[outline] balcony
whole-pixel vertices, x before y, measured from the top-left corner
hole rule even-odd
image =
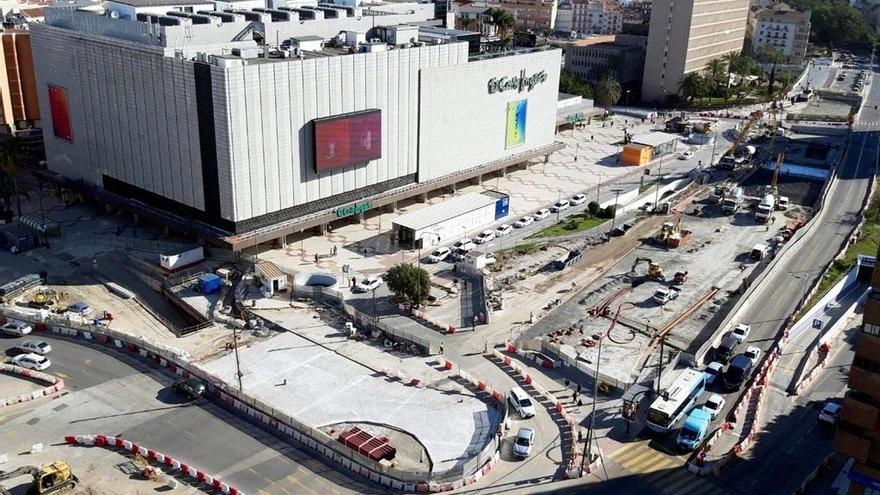
[[[864,463],[867,459],[871,446],[871,442],[864,438],[849,433],[838,428],[834,440],[833,446],[834,450],[846,456],[852,457],[858,462]]]
[[[851,368],[849,379],[849,386],[853,389],[872,396],[880,398],[880,374],[875,373],[853,365]]]
[[[849,394],[844,401],[840,421],[844,422],[869,431],[876,431],[877,422],[880,415],[880,408],[874,405],[859,401],[853,394]]]

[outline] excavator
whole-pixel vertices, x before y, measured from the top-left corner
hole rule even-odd
[[[0,482],[21,476],[30,475],[33,479],[32,485],[28,491],[29,494],[43,495],[57,492],[69,488],[73,488],[79,480],[73,473],[69,465],[63,461],[56,461],[46,466],[42,467],[30,466],[23,466],[15,470],[8,472],[0,472]],[[11,495],[12,492],[0,485],[0,495]]]
[[[631,268],[630,272],[635,273],[636,269],[641,262],[648,262],[648,271],[646,277],[650,279],[663,280],[664,278],[663,274],[663,270],[659,263],[654,263],[651,259],[647,258],[636,258]]]

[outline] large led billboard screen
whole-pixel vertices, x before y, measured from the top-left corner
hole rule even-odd
[[[54,86],[48,86],[50,109],[54,135],[59,138],[68,141],[72,141],[72,133],[69,112],[67,93],[65,89]]]
[[[369,161],[381,158],[381,110],[369,110],[361,112],[347,114],[314,120],[315,160],[315,169],[318,173],[349,165],[365,163]]]

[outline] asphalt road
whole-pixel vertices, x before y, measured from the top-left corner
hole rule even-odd
[[[50,336],[30,336],[46,340],[54,347],[49,357],[53,364],[47,371],[63,378],[70,391],[65,396],[33,406],[19,407],[15,413],[0,417],[0,452],[20,451],[25,446],[41,441],[48,445],[58,443],[63,436],[72,432],[118,434],[178,458],[185,459],[250,493],[275,494],[383,493],[373,485],[360,479],[349,478],[343,472],[219,407],[205,398],[189,404],[168,389],[173,377],[114,351],[98,349]],[[24,339],[3,338],[0,342],[0,348],[7,356],[15,354],[8,350]]]

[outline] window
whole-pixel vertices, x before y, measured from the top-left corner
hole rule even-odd
[[[865,322],[862,328],[862,332],[872,336],[880,336],[880,325]]]

